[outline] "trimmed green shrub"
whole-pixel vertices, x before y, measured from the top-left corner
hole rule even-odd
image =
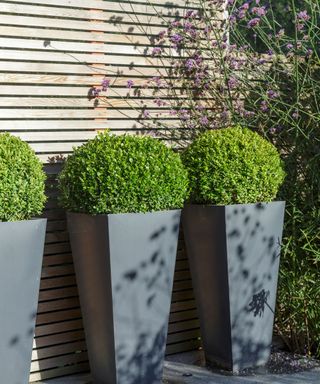
[[[198,203],[223,205],[262,202],[267,202],[274,199],[283,180],[285,175],[280,157],[275,147],[269,142],[256,133],[248,129],[238,126],[218,130],[208,131],[198,137],[185,151],[182,155],[183,161],[189,172],[191,198],[193,202]]]
[[[59,178],[62,205],[70,211],[93,214],[143,212],[165,210],[182,207],[187,194],[188,184],[187,172],[183,167],[180,157],[158,140],[145,136],[134,136],[124,135],[118,136],[105,133],[96,136],[96,138],[77,148],[67,160]]]
[[[8,133],[0,134],[0,221],[9,221],[28,220],[33,216],[41,213],[46,200],[45,193],[45,181],[46,177],[41,163],[33,151],[27,143],[16,137],[12,136]]]

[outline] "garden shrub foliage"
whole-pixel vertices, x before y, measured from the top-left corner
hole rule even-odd
[[[320,154],[320,59],[319,38],[320,3],[313,0],[198,0],[199,10],[189,9],[180,17],[173,18],[154,40],[155,46],[146,53],[165,61],[163,67],[140,87],[133,81],[128,82],[128,105],[141,111],[141,123],[159,136],[174,136],[174,142],[181,146],[204,131],[238,124],[257,130],[277,147],[283,158],[287,175],[278,197],[286,201],[286,212],[280,273],[276,326],[277,330],[287,342],[292,351],[320,355],[320,286],[318,282],[320,274]],[[155,107],[164,107],[173,116],[179,120],[179,129],[172,130],[166,121],[157,118],[161,111],[155,116],[143,102],[144,90],[148,88],[153,88]],[[114,85],[112,76],[107,75],[101,86],[91,90],[94,98]],[[219,22],[221,11],[227,7],[227,16],[223,23]],[[142,95],[142,101],[130,101],[130,95]],[[164,75],[168,60],[171,65]]]
[[[284,172],[281,159],[276,149],[272,144],[256,133],[248,129],[237,126],[218,130],[208,131],[199,136],[186,150],[181,157],[189,173],[191,196],[192,201],[198,203],[223,205],[252,203],[273,201],[284,178]]]
[[[182,207],[186,197],[188,182],[187,173],[183,166],[179,156],[161,142],[151,137],[123,135],[119,136],[103,133],[75,150],[73,154],[68,158],[59,177],[62,205],[70,211],[92,214],[144,212],[166,210]]]
[[[0,135],[0,221],[12,221],[27,220],[36,215],[41,214],[46,200],[45,193],[44,194],[46,177],[41,163],[33,151],[27,143],[18,138],[6,133]]]

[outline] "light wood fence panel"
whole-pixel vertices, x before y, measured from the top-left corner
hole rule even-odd
[[[166,20],[182,16],[187,6],[185,0],[154,0],[151,6],[147,0],[116,1],[112,0],[0,0],[0,132],[7,131],[28,141],[43,161],[48,175],[47,188],[48,200],[44,214],[48,221],[36,330],[30,376],[30,382],[89,370],[77,289],[64,211],[58,206],[57,197],[56,178],[60,165],[52,162],[56,156],[70,154],[74,146],[80,145],[95,136],[97,132],[106,129],[116,132],[141,132],[142,126],[138,120],[138,114],[130,109],[122,99],[128,91],[125,87],[128,79],[133,78],[136,84],[141,84],[158,70],[165,74],[170,61],[161,62],[149,55],[153,45],[152,38],[163,29]],[[167,353],[171,354],[194,349],[200,347],[199,328],[188,263],[181,239],[178,253],[170,320]],[[110,91],[106,100],[107,108],[97,107],[88,97],[89,88],[100,83],[106,73],[117,81],[115,89]],[[145,93],[145,103],[154,109],[152,88]],[[178,121],[166,115],[170,126],[175,127]],[[190,6],[196,8],[196,1]]]

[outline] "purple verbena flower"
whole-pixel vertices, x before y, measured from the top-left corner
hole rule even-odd
[[[268,90],[267,93],[267,97],[270,99],[274,99],[279,97],[279,92],[272,90]]]
[[[297,14],[297,18],[300,20],[304,21],[308,21],[310,18],[310,17],[305,9],[304,11],[302,11]]]
[[[92,87],[90,91],[90,100],[91,98],[95,98],[99,97],[100,93],[101,93],[101,89],[95,88],[97,87]]]
[[[164,38],[166,34],[166,31],[164,30],[162,31],[160,31],[157,37],[158,41],[159,40],[165,39]]]
[[[238,15],[238,19],[242,20],[243,19],[246,17],[246,10],[241,10],[239,11],[237,17]]]
[[[235,24],[237,20],[235,15],[231,15],[229,18],[229,20],[230,24],[234,25]]]
[[[298,31],[302,31],[304,28],[304,24],[300,23],[297,23],[297,29]]]
[[[261,20],[261,19],[257,17],[252,19],[248,22],[247,26],[250,28],[253,28],[259,25]]]
[[[260,108],[262,112],[267,112],[269,109],[267,101],[263,100],[261,103]]]
[[[181,109],[179,112],[179,117],[183,120],[185,121],[190,119],[190,116],[188,111],[184,109]]]
[[[209,124],[209,120],[208,120],[207,116],[202,116],[200,119],[200,124],[206,126]]]
[[[231,90],[232,89],[236,88],[238,84],[238,80],[234,77],[230,77],[230,79],[228,81],[228,86]]]
[[[132,80],[128,80],[127,83],[127,88],[131,89],[133,87],[134,83],[134,81]]]
[[[196,16],[196,12],[192,10],[188,10],[185,15],[184,18],[189,19],[187,18],[192,18]]]
[[[238,9],[243,10],[248,10],[250,6],[249,2],[246,2]]]
[[[196,63],[194,59],[191,58],[187,60],[185,64],[185,66],[188,71],[191,71],[196,67]]]
[[[264,65],[266,62],[266,60],[261,58],[260,57],[257,61],[257,64],[260,65]]]
[[[265,7],[254,7],[252,8],[252,12],[255,16],[256,15],[260,17],[265,16],[266,12]]]
[[[150,117],[150,112],[146,110],[144,110],[142,114],[144,118],[146,118]]]
[[[165,106],[166,104],[166,102],[165,102],[159,98],[158,98],[154,100],[154,102],[158,107]]]
[[[108,91],[106,90],[110,87],[111,81],[111,80],[106,78],[104,79],[103,80],[101,84],[102,88],[102,91]]]
[[[312,55],[313,51],[312,49],[308,49],[305,56],[308,60]]]
[[[155,49],[154,47],[151,53],[152,56],[157,56],[161,55],[162,51],[163,50],[159,47],[155,47]]]
[[[183,37],[179,34],[177,33],[173,35],[172,35],[170,39],[170,40],[173,44],[178,45],[183,41]]]

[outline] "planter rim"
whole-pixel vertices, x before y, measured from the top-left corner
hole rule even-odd
[[[38,217],[24,220],[6,221],[0,221],[0,225],[5,224],[21,223],[35,221],[47,221],[47,218],[36,218]]]
[[[81,215],[95,217],[104,217],[126,215],[141,215],[141,216],[149,214],[159,214],[165,212],[171,212],[176,211],[178,212],[182,210],[182,208],[178,208],[176,209],[171,209],[156,211],[138,212],[118,213],[111,213],[95,214],[80,212],[67,211],[67,214],[76,215]]]
[[[219,208],[230,207],[245,206],[243,205],[250,206],[254,206],[258,204],[267,204],[280,203],[284,203],[287,201],[281,200],[273,200],[275,201],[265,202],[247,203],[229,204],[223,205],[222,203],[221,205],[215,204],[209,204],[211,203],[206,204],[198,203],[200,204],[194,203],[187,203],[186,202],[185,207],[189,206],[206,207],[215,207]]]

